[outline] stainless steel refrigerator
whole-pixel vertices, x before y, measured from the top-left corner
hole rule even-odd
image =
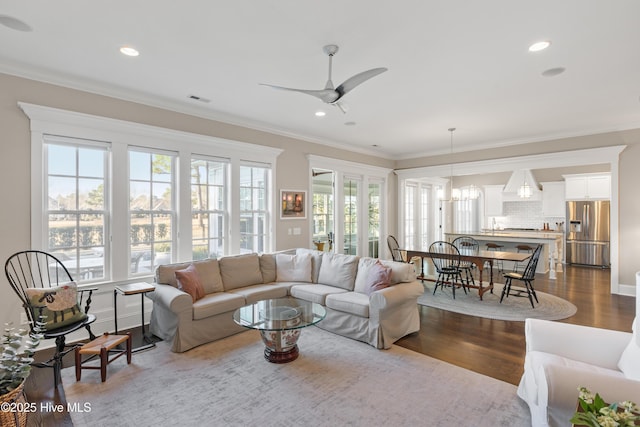
[[[569,201],[566,206],[567,222],[568,226],[566,240],[566,263],[571,264],[578,264],[610,268],[610,201]]]

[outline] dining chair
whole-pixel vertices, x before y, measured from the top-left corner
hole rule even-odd
[[[516,246],[517,253],[533,253],[535,249],[535,248],[529,245],[525,244],[520,244]],[[517,272],[520,267],[520,262],[516,261],[517,262],[514,262],[513,272]]]
[[[402,255],[402,251],[399,249],[399,245],[396,238],[392,235],[387,236],[387,243],[392,256],[393,261],[404,262],[406,262]]]
[[[471,236],[460,236],[453,240],[452,244],[458,249],[461,255],[477,255],[479,251],[479,242]],[[469,261],[461,260],[460,264],[460,268],[465,274],[466,285],[472,284],[475,285],[475,283],[472,270],[476,267],[474,263]]]
[[[54,386],[56,390],[59,384],[63,357],[69,352],[74,350],[77,345],[66,345],[66,339],[67,335],[84,327],[88,331],[90,339],[94,341],[95,337],[89,325],[96,320],[96,316],[88,313],[90,306],[93,289],[78,289],[68,270],[60,260],[53,255],[45,252],[34,250],[26,250],[10,255],[5,264],[5,273],[10,285],[21,301],[29,323],[32,334],[41,333],[43,339],[55,339],[56,346],[54,354],[47,362],[32,363],[36,367],[51,367],[54,371]],[[85,292],[87,297],[82,310],[82,306]],[[36,321],[43,330],[36,330]]]
[[[526,291],[526,294],[533,308],[535,308],[533,300],[535,297],[536,303],[539,303],[533,286],[533,282],[535,278],[535,274],[539,257],[543,247],[543,245],[538,245],[535,249],[526,266],[522,273],[514,272],[510,272],[503,275],[505,279],[505,283],[501,295],[500,302],[501,304],[505,296],[508,298],[510,294],[512,280],[518,280],[524,282],[525,290],[516,290],[514,296],[525,296],[521,294]]]
[[[429,248],[429,254],[431,259],[438,274],[433,293],[434,295],[439,285],[443,291],[446,284],[452,287],[453,298],[455,299],[455,290],[457,286],[462,287],[463,291],[467,294],[466,286],[462,278],[460,266],[460,251],[452,244],[445,241],[436,241],[431,244]],[[457,278],[460,281],[456,282]]]

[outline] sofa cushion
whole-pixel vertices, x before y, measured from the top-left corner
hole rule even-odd
[[[260,268],[260,263],[258,254],[254,253],[224,257],[219,260],[220,269],[224,290],[229,290],[263,283],[263,277]]]
[[[332,286],[319,284],[298,284],[292,286],[290,290],[291,296],[302,299],[306,301],[317,303],[325,306],[325,300],[328,295],[338,293],[345,293],[349,291]]]
[[[383,265],[392,269],[390,284],[393,285],[399,283],[411,282],[416,280],[416,276],[415,269],[413,264],[393,261],[389,260],[380,260]]]
[[[318,278],[324,252],[316,250],[304,248],[296,248],[296,254],[311,254],[312,272],[312,283],[318,283]]]
[[[205,294],[204,289],[197,271],[194,265],[192,263],[185,269],[175,271],[176,281],[179,289],[191,295],[193,302],[203,298]]]
[[[311,282],[312,275],[312,269],[311,254],[304,253],[294,255],[286,254],[276,254],[276,282]]]
[[[228,292],[241,295],[245,298],[245,305],[252,304],[258,301],[268,299],[282,298],[287,297],[290,284],[280,283],[274,283],[270,284],[254,285],[246,287],[234,289]]]
[[[201,299],[193,303],[193,319],[198,320],[224,313],[228,313],[245,305],[245,298],[241,295],[228,292],[220,292],[206,295]]]
[[[175,275],[175,271],[186,269],[191,263],[195,266],[206,294],[224,291],[223,287],[218,260],[214,259],[208,259],[199,261],[161,265],[156,268],[155,279],[155,283],[168,284],[178,289],[178,286]]]
[[[343,293],[326,295],[326,307],[339,311],[355,315],[360,317],[369,318],[369,297],[365,294],[354,292],[345,292]]]
[[[354,289],[355,280],[358,263],[358,257],[353,255],[349,255],[330,253],[323,253],[323,256],[318,278],[318,283],[337,287],[351,291]]]
[[[263,283],[270,283],[276,281],[276,261],[275,254],[265,254],[260,254],[260,267],[262,274],[263,279]]]

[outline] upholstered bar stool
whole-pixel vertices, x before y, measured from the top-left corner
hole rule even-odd
[[[535,249],[534,247],[524,244],[520,244],[516,246],[516,248],[518,253],[533,253]],[[513,272],[517,272],[520,265],[520,262],[515,261],[517,262],[514,263]]]
[[[487,250],[492,251],[501,251],[504,249],[504,245],[492,242],[489,242],[485,245]],[[501,260],[496,260],[495,263],[496,268],[497,267],[498,271],[502,273],[504,270],[503,261]]]

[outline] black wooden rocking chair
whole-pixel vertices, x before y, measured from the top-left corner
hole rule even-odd
[[[52,367],[54,371],[54,386],[56,390],[59,384],[63,357],[69,352],[75,349],[76,345],[66,345],[66,335],[82,328],[86,328],[92,341],[95,337],[89,326],[96,320],[96,316],[88,313],[91,302],[92,293],[94,289],[78,289],[75,294],[76,287],[72,284],[73,280],[67,268],[54,256],[45,252],[34,250],[26,250],[14,254],[5,262],[5,274],[11,286],[21,300],[33,334],[36,321],[43,320],[47,325],[42,333],[44,339],[55,339],[56,349],[52,358],[45,362],[33,363],[35,367]],[[63,295],[63,289],[71,289],[70,293],[64,291],[65,296],[74,296],[75,302],[71,308],[58,312],[56,306],[46,305],[56,300],[56,294]],[[84,310],[81,309],[85,292],[87,295]]]

